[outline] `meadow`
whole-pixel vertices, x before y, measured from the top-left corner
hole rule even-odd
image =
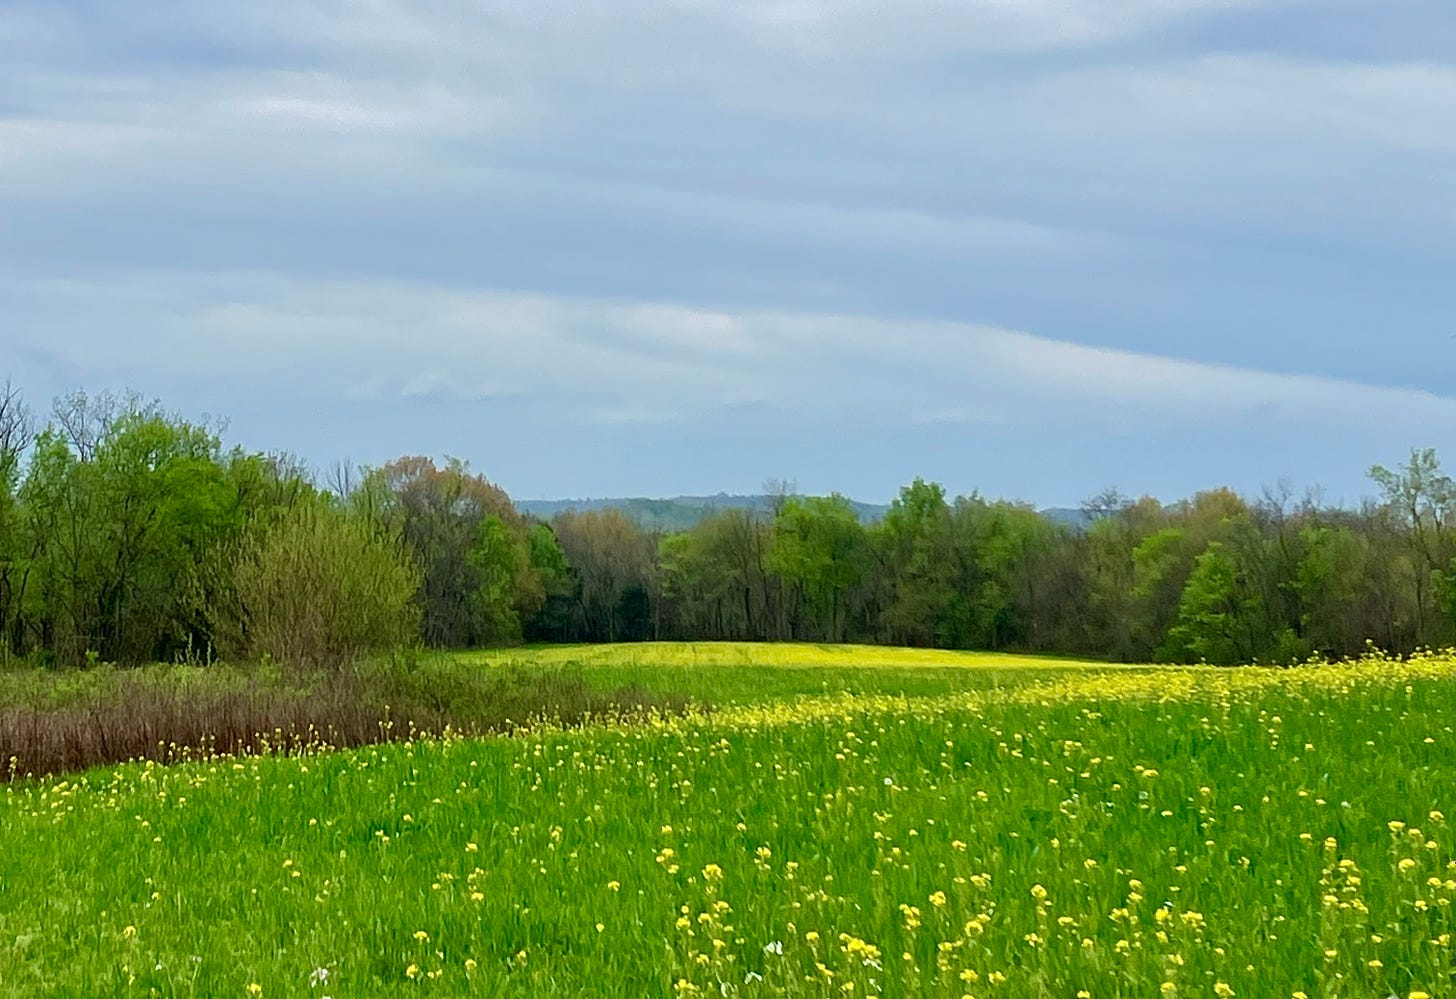
[[[714,708],[487,738],[419,738],[337,752],[214,759],[172,766],[143,762],[7,786],[0,806],[0,995],[7,996],[952,996],[1436,997],[1456,990],[1451,902],[1456,896],[1456,658],[1445,654],[1289,669],[1121,668],[1004,656],[796,646],[695,645],[529,650],[462,657],[477,670],[574,668],[606,690],[629,684],[712,703]]]

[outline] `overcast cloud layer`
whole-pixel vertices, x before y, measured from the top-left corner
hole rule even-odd
[[[1251,491],[1284,477],[1349,501],[1367,492],[1363,470],[1421,445],[1456,451],[1456,9],[1446,0],[784,0],[648,0],[614,3],[256,0],[246,3],[0,2],[0,367],[38,400],[73,387],[140,389],[191,415],[221,413],[246,447],[291,449],[321,466],[344,456],[369,464],[406,452],[461,455],[520,497],[755,490],[770,475],[879,501],[918,473],[966,490],[1065,504],[1112,484],[1169,498],[1223,482]]]

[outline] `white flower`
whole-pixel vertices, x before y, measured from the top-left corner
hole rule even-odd
[[[320,967],[313,970],[309,978],[310,987],[316,987],[327,982],[330,975],[330,970],[326,967]],[[328,997],[323,998],[328,999]]]
[[[782,956],[783,952],[783,945],[781,941],[774,941],[764,946],[764,952],[767,953]]]
[[[884,777],[884,786],[893,786],[894,782],[892,777]]]

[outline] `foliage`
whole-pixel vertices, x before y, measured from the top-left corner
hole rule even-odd
[[[958,644],[951,619],[960,603],[955,569],[965,561],[944,556],[953,549],[953,518],[942,487],[918,479],[903,489],[876,530],[881,559],[885,567],[886,590],[881,618],[886,637],[892,644],[919,645]]]
[[[16,652],[32,641],[65,662],[82,662],[89,651],[102,659],[136,663],[164,656],[187,643],[190,614],[186,584],[220,544],[231,539],[239,528],[242,500],[217,436],[207,428],[188,423],[133,400],[106,403],[97,417],[96,405],[80,396],[58,404],[56,420],[37,437],[19,498],[24,514],[18,614],[10,629]]]
[[[769,555],[769,565],[783,579],[791,605],[799,610],[791,618],[802,623],[800,630],[789,637],[837,642],[845,639],[857,595],[855,584],[862,580],[871,557],[867,533],[848,500],[837,494],[827,497],[789,497],[776,517],[773,545]]]
[[[1443,642],[1456,638],[1456,481],[1441,471],[1434,449],[1412,449],[1406,465],[1393,471],[1377,465],[1370,470],[1370,477],[1382,490],[1385,500],[1385,512],[1399,527],[1409,550],[1404,572],[1415,595],[1416,630]]]
[[[345,464],[333,477],[328,503],[363,536],[397,541],[418,573],[417,630],[383,629],[395,641],[438,648],[500,647],[527,641],[709,640],[867,642],[964,649],[1036,651],[1119,661],[1283,662],[1359,654],[1368,640],[1395,653],[1456,643],[1456,487],[1431,450],[1414,450],[1403,465],[1369,472],[1381,498],[1355,509],[1327,507],[1274,490],[1253,501],[1216,488],[1173,503],[1106,492],[1086,501],[1082,520],[1054,521],[1026,505],[947,493],[941,485],[916,478],[876,520],[844,496],[804,497],[780,483],[752,507],[717,509],[706,499],[686,529],[657,534],[617,509],[560,512],[548,524],[521,513],[503,490],[459,460],[404,457],[357,475]],[[303,507],[316,510],[321,494],[297,459],[224,448],[218,426],[189,422],[135,396],[71,394],[38,423],[17,389],[0,389],[0,664],[195,661],[252,653],[237,568]],[[308,591],[272,597],[301,609]],[[318,583],[299,571],[293,583]]]
[[[573,608],[569,637],[574,640],[597,641],[642,640],[652,632],[651,606],[659,581],[655,541],[618,510],[560,514],[554,521],[555,534],[574,580]]]
[[[424,579],[419,591],[423,640],[432,647],[457,648],[520,641],[523,620],[540,610],[546,596],[531,563],[531,543],[525,521],[515,510],[505,492],[455,459],[441,469],[425,457],[403,457],[367,474],[356,498],[355,508],[405,541]]]
[[[1234,561],[1220,542],[1215,542],[1195,559],[1194,567],[1182,592],[1177,623],[1168,634],[1168,647],[1174,650],[1164,658],[1206,662],[1218,665],[1232,665],[1251,660],[1252,654],[1248,621],[1253,611],[1253,601]]]
[[[405,646],[418,634],[419,612],[416,599],[421,577],[395,542],[376,533],[367,523],[321,502],[299,506],[274,527],[244,545],[235,564],[238,619],[233,630],[241,644],[231,652],[246,659],[268,658],[294,667],[336,669],[367,654]]]
[[[536,523],[530,526],[527,536],[529,564],[541,588],[542,598],[540,610],[523,621],[523,633],[528,640],[564,640],[570,635],[575,607],[575,584],[571,571],[556,535],[548,524]]]

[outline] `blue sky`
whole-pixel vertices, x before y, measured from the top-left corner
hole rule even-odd
[[[1282,479],[1350,503],[1371,492],[1363,471],[1425,445],[1456,452],[1456,7],[1447,0],[661,0],[601,3],[294,0],[137,4],[0,1],[0,364],[36,401],[73,388],[134,388],[190,415],[225,414],[233,441],[294,452],[321,467],[343,456],[367,465],[407,452],[459,455],[520,498],[756,490],[770,476],[879,501],[918,474],[966,491],[1066,505],[1110,485],[1171,498],[1222,483],[1253,493]]]

